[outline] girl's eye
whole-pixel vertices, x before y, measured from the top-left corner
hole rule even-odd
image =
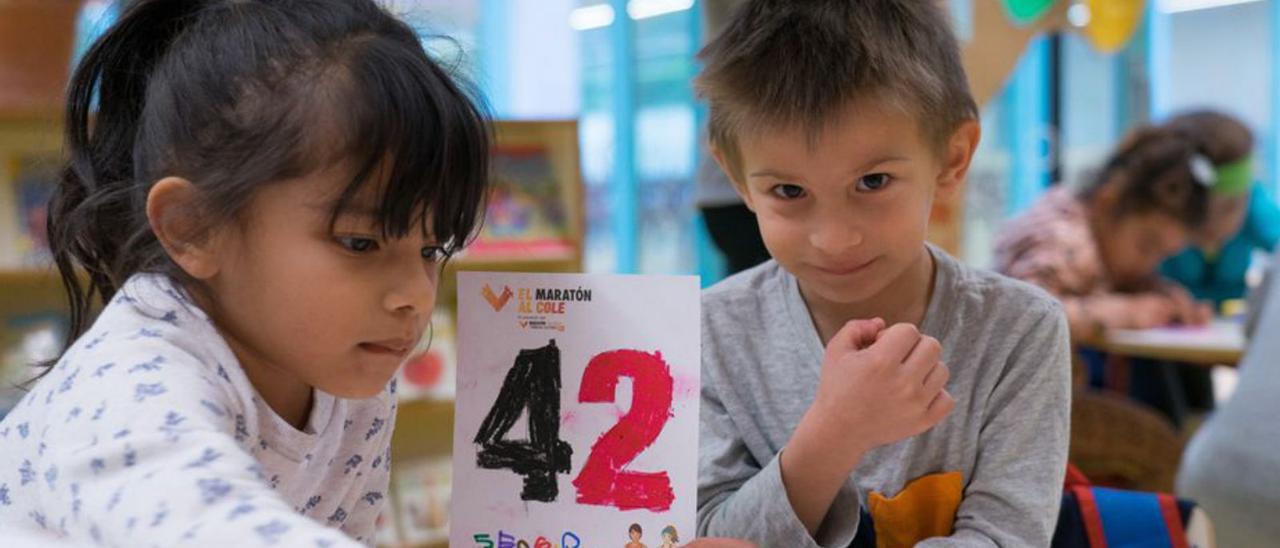
[[[786,200],[792,200],[800,198],[804,196],[804,190],[802,187],[792,184],[779,184],[771,189],[770,192],[777,197]]]
[[[336,239],[339,244],[348,250],[357,253],[365,253],[376,250],[378,244],[374,239],[350,236],[339,236]]]
[[[446,256],[445,250],[439,246],[429,246],[422,248],[421,252],[423,259],[429,262],[437,262],[444,259]]]
[[[873,192],[881,190],[889,185],[891,179],[889,175],[882,173],[878,173],[865,176],[860,179],[857,184],[857,190],[865,192]]]

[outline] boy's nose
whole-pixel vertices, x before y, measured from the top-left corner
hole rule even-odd
[[[829,254],[836,254],[862,244],[863,236],[860,230],[842,223],[830,223],[819,227],[811,233],[809,239],[811,245],[815,248]]]

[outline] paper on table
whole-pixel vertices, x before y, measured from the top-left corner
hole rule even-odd
[[[1107,342],[1113,344],[1174,348],[1196,350],[1223,351],[1241,351],[1246,346],[1242,327],[1237,320],[1218,318],[1206,326],[1196,327],[1167,327],[1139,330],[1112,329],[1107,332]]]

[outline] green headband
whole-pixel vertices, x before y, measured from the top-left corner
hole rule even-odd
[[[1253,182],[1253,160],[1251,156],[1247,156],[1237,161],[1215,167],[1215,180],[1211,188],[1212,193],[1219,196],[1235,196],[1248,192]]]

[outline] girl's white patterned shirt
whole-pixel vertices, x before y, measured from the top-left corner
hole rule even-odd
[[[119,546],[333,546],[374,544],[375,522],[386,501],[390,464],[390,442],[396,407],[394,380],[376,397],[364,400],[341,399],[317,390],[306,429],[301,432],[280,418],[257,394],[229,347],[203,312],[165,276],[144,274],[132,277],[105,308],[94,324],[0,423],[0,531],[15,531],[17,539],[38,535],[52,544]]]

